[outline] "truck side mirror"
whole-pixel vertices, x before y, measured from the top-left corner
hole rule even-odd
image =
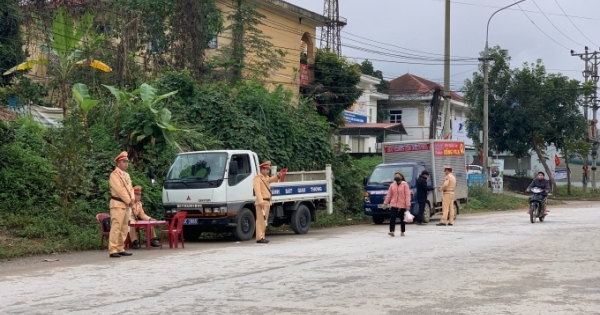
[[[150,166],[148,170],[148,176],[151,180],[151,184],[154,185],[156,182],[154,178],[155,178],[154,171],[154,170],[153,166]]]
[[[368,178],[366,177],[364,177],[363,180],[363,185],[366,186],[368,182]]]
[[[238,173],[238,165],[236,161],[231,161],[229,165],[229,174],[232,175],[237,175]]]

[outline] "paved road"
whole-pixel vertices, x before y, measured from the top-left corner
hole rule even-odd
[[[132,258],[109,259],[104,251],[50,256],[61,261],[42,263],[42,257],[0,263],[0,314],[325,314],[600,314],[600,233],[597,228],[600,218],[600,206],[593,203],[572,203],[554,208],[546,222],[530,224],[524,211],[502,212],[460,216],[454,227],[408,226],[407,237],[388,237],[384,226],[368,225],[311,231],[308,235],[272,235],[270,245],[224,241],[190,243],[184,250],[137,250]]]

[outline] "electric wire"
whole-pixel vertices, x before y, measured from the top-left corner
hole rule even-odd
[[[584,46],[584,45],[577,42],[572,39],[561,31],[548,17],[538,5],[535,0],[531,0],[538,9],[556,30],[565,37],[574,43],[580,46]]]
[[[553,38],[550,36],[539,27],[529,16],[521,7],[520,4],[517,4],[517,5],[521,10],[523,13],[537,29],[550,39],[555,43],[560,46],[568,50],[570,50],[569,48],[561,44]]]
[[[585,35],[573,21],[569,15],[567,15],[567,14],[559,3],[558,0],[554,0],[559,8],[560,8],[564,15],[565,16],[566,16],[574,27],[578,30],[580,34],[586,38],[589,42],[593,44],[597,47],[599,47],[600,45],[595,44],[594,42]]]

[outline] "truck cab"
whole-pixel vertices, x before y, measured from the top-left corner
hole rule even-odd
[[[378,165],[369,176],[364,179],[365,192],[364,193],[364,214],[372,217],[374,224],[381,224],[390,217],[390,211],[383,209],[383,204],[390,185],[394,179],[394,175],[397,171],[402,173],[412,192],[410,213],[414,215],[418,215],[418,205],[416,201],[416,181],[423,170],[428,170],[424,162],[401,162],[397,163],[386,163]],[[428,180],[428,185],[432,187],[431,176]]]

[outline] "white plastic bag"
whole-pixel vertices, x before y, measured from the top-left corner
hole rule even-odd
[[[414,218],[414,217],[410,212],[409,210],[406,210],[404,214],[404,222],[407,223],[412,223]]]

